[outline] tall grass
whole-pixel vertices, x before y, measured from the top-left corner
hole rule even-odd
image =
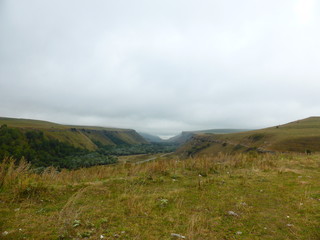
[[[26,178],[29,177],[30,169],[30,164],[28,163],[23,159],[20,160],[18,164],[16,164],[16,161],[12,158],[5,158],[0,165],[0,187],[5,188],[11,188],[15,186],[21,186]]]
[[[74,170],[66,170],[58,171],[52,167],[47,168],[41,173],[35,173],[32,169],[30,164],[23,159],[17,162],[12,158],[5,158],[0,165],[0,189],[13,192],[15,197],[22,193],[24,193],[36,188],[58,184],[78,184],[106,180],[114,177],[123,178],[128,178],[140,175],[145,176],[176,174],[178,170],[185,173],[188,171],[192,172],[196,171],[201,175],[207,175],[210,173],[225,171],[232,171],[232,169],[250,168],[263,171],[278,168],[279,159],[284,159],[278,155],[259,155],[255,156],[246,154],[232,155],[221,155],[214,157],[203,157],[191,158],[182,160],[177,157],[169,159],[139,164],[122,164],[110,166],[99,166]]]
[[[4,159],[0,164],[0,191],[5,191],[12,194],[10,194],[12,200],[17,200],[21,197],[27,197],[36,196],[40,191],[44,191],[46,189],[43,179],[44,181],[43,175],[36,174],[32,169],[30,164],[23,157],[19,162],[10,157]]]

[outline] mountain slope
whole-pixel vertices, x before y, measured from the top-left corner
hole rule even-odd
[[[165,141],[158,136],[146,133],[139,132],[139,133],[143,138],[149,142],[160,143],[158,142],[162,142]]]
[[[238,133],[224,134],[200,134],[193,136],[193,138],[178,150],[179,153],[183,153],[189,155],[209,155],[216,154],[220,152],[227,153],[234,153],[255,150],[259,152],[320,152],[320,117],[309,117],[311,118],[304,119],[281,125],[263,129]]]
[[[37,120],[24,119],[8,118],[0,118],[0,126],[5,124],[9,127],[17,128],[23,131],[32,130],[38,130],[43,132],[47,136],[58,140],[62,142],[68,143],[74,146],[89,150],[93,150],[97,149],[97,144],[114,146],[117,145],[129,144],[130,145],[147,143],[147,141],[142,137],[134,130],[130,129],[106,128],[102,127],[86,126],[73,126],[58,124],[50,122]]]
[[[193,136],[198,134],[205,133],[221,134],[232,133],[248,131],[247,129],[210,129],[208,130],[190,131],[184,131],[180,133],[180,134],[169,139],[166,141],[179,144],[183,144],[193,137]]]

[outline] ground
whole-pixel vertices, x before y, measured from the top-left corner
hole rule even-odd
[[[6,172],[0,170],[2,182],[2,190],[0,194],[0,227],[2,239],[180,239],[320,239],[320,186],[319,182],[320,164],[320,155],[288,154],[266,155],[248,155],[205,157],[182,160],[173,155],[158,157],[153,161],[137,164],[135,157],[128,158],[132,161],[113,166],[102,166],[76,170],[57,172],[52,169],[40,175],[28,172],[26,166],[15,169],[7,163]]]

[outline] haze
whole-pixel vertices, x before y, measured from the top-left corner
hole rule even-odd
[[[163,0],[159,1],[141,0],[132,1],[126,0],[66,0],[1,0],[0,8],[0,116],[40,119],[62,123],[123,127],[164,136],[174,135],[183,130],[193,130],[219,128],[259,128],[320,114],[320,67],[320,33],[319,29],[320,4],[314,0],[255,1],[215,0],[192,1],[188,0]]]

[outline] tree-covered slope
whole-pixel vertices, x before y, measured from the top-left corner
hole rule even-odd
[[[13,158],[19,161],[23,158],[30,162],[35,167],[45,167],[52,166],[60,168],[72,168],[87,167],[95,165],[108,164],[117,162],[115,158],[106,154],[102,154],[98,152],[90,152],[85,149],[75,147],[68,143],[59,141],[59,140],[45,136],[44,132],[37,130],[31,130],[22,131],[18,128],[11,128],[4,124],[0,128],[0,162],[6,158]]]
[[[58,140],[61,142],[67,143],[75,147],[90,150],[97,150],[97,141],[103,145],[117,146],[116,145],[126,144],[130,145],[147,143],[147,141],[142,137],[134,130],[130,129],[108,128],[101,127],[87,126],[74,126],[58,124],[44,121],[24,119],[6,118],[0,118],[0,126],[5,124],[9,127],[22,129],[22,131],[35,130],[39,130],[43,132],[45,136],[54,139]]]

